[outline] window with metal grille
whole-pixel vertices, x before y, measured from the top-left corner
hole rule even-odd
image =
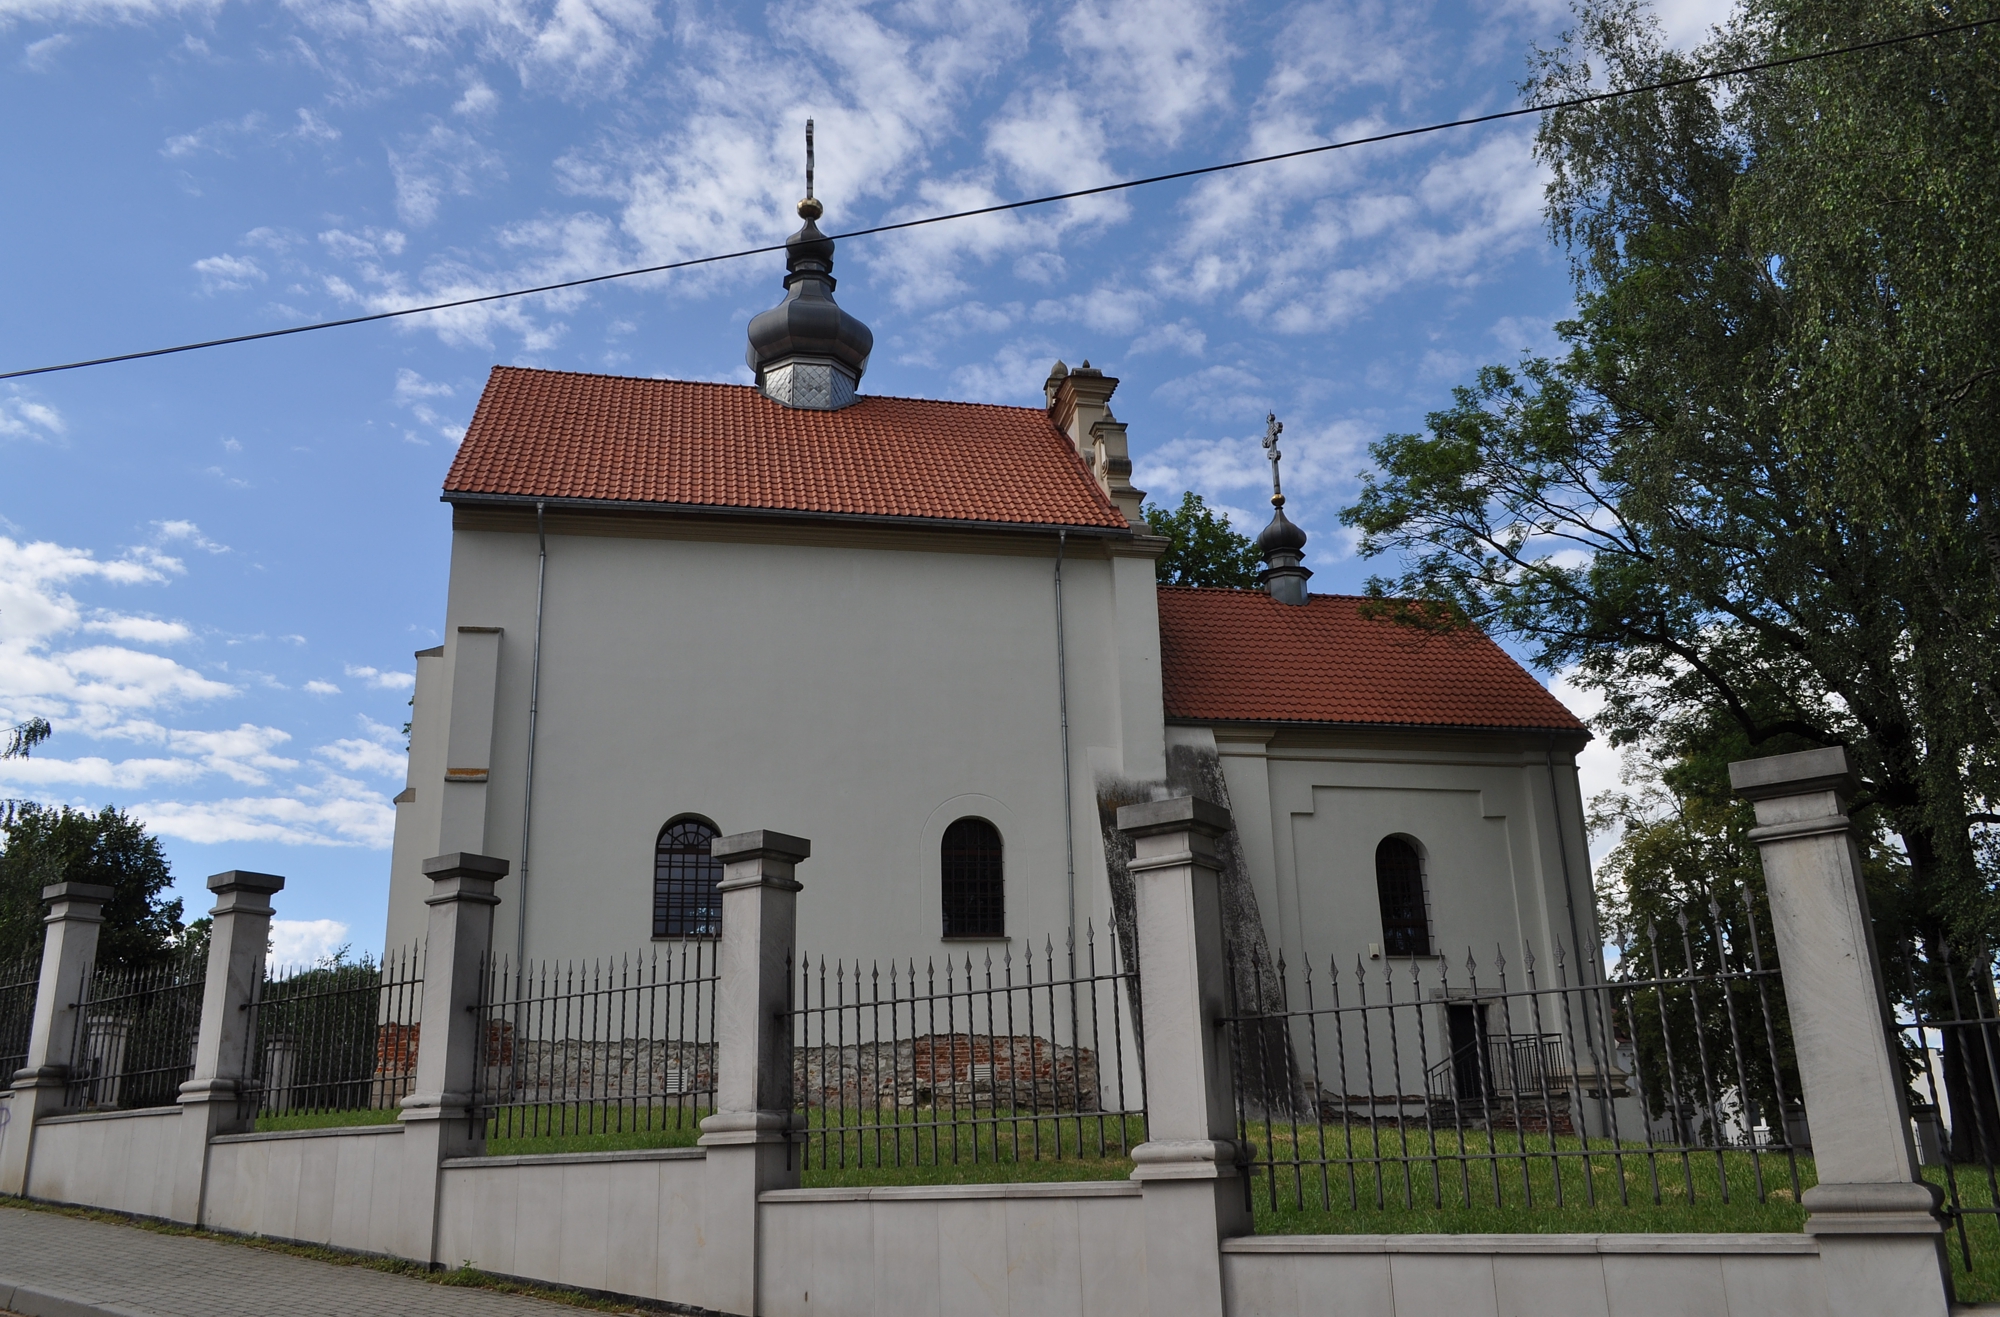
[[[967,817],[956,820],[944,832],[941,845],[943,936],[948,937],[1005,937],[1002,841],[996,827],[983,818]]]
[[[1432,953],[1421,859],[1417,850],[1408,840],[1392,836],[1381,840],[1376,853],[1376,870],[1383,934],[1383,953],[1393,956],[1427,956]]]
[[[714,825],[698,818],[673,819],[661,830],[656,845],[653,935],[657,937],[708,937],[720,934],[721,898],[716,889],[724,869],[711,853],[711,843],[719,834]]]

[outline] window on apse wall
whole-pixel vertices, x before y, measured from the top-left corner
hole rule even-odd
[[[995,826],[983,818],[967,817],[956,820],[945,830],[941,843],[942,924],[944,937],[1000,938],[1005,936],[1002,840]]]
[[[716,889],[724,869],[711,853],[711,843],[719,833],[714,826],[701,818],[683,817],[667,822],[657,837],[655,863],[653,937],[711,937],[720,934],[721,898]]]
[[[1376,853],[1376,869],[1383,936],[1383,953],[1392,956],[1427,956],[1431,954],[1431,941],[1421,858],[1415,846],[1404,838],[1392,836],[1381,840]]]

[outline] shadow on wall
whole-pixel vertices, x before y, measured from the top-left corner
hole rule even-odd
[[[1231,804],[1218,753],[1204,747],[1170,744],[1167,749],[1168,778],[1164,784],[1105,775],[1096,780],[1096,801],[1117,929],[1126,969],[1136,975],[1138,954],[1134,886],[1128,863],[1127,844],[1115,825],[1119,807],[1151,800],[1192,796],[1229,808]],[[1284,1009],[1283,994],[1240,840],[1234,830],[1217,840],[1224,938],[1230,962],[1233,1014],[1279,1015]],[[1300,1074],[1283,1023],[1274,1021],[1265,1026],[1276,1032],[1263,1046],[1245,1048],[1236,1063],[1256,1070],[1264,1059],[1285,1073],[1238,1075],[1249,1092],[1286,1093],[1298,1087]],[[1143,1038],[1141,1005],[1136,993],[1131,1005],[1135,1027]],[[1138,989],[1136,977],[1128,983]]]

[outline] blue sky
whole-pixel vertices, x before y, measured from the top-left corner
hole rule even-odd
[[[796,225],[803,119],[815,116],[828,229],[882,222],[1509,107],[1531,44],[1560,32],[1567,10],[1549,2],[1246,5],[1198,0],[678,6],[635,0],[0,1],[0,370],[250,331],[775,242]],[[745,382],[743,324],[780,295],[776,256],[398,322],[0,384],[0,721],[45,714],[58,734],[31,762],[0,766],[0,793],[131,810],[162,836],[192,912],[207,873],[243,867],[287,874],[279,954],[378,947],[413,651],[440,640],[450,520],[436,493],[488,369],[497,363]],[[877,335],[865,392],[1034,404],[1051,361],[1088,359],[1124,380],[1113,407],[1130,426],[1138,484],[1166,502],[1192,487],[1253,531],[1264,519],[1263,415],[1285,420],[1286,486],[1321,591],[1355,590],[1368,574],[1336,521],[1378,436],[1417,427],[1476,366],[1547,346],[1571,290],[1540,223],[1541,179],[1521,121],[842,245],[839,296]],[[1716,0],[1678,0],[1660,11],[1670,37],[1686,44],[1725,13]]]

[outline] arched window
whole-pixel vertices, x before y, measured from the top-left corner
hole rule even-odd
[[[653,933],[655,937],[708,937],[720,934],[721,900],[717,890],[724,868],[711,854],[711,843],[718,835],[718,830],[704,819],[685,816],[671,821],[660,831],[656,845]]]
[[[1432,953],[1421,859],[1416,848],[1405,838],[1390,836],[1378,844],[1375,861],[1383,934],[1383,953],[1393,956],[1427,956]]]
[[[943,932],[944,937],[1000,938],[1005,936],[1002,840],[995,826],[983,818],[967,817],[956,820],[945,830],[941,844],[941,873]]]

